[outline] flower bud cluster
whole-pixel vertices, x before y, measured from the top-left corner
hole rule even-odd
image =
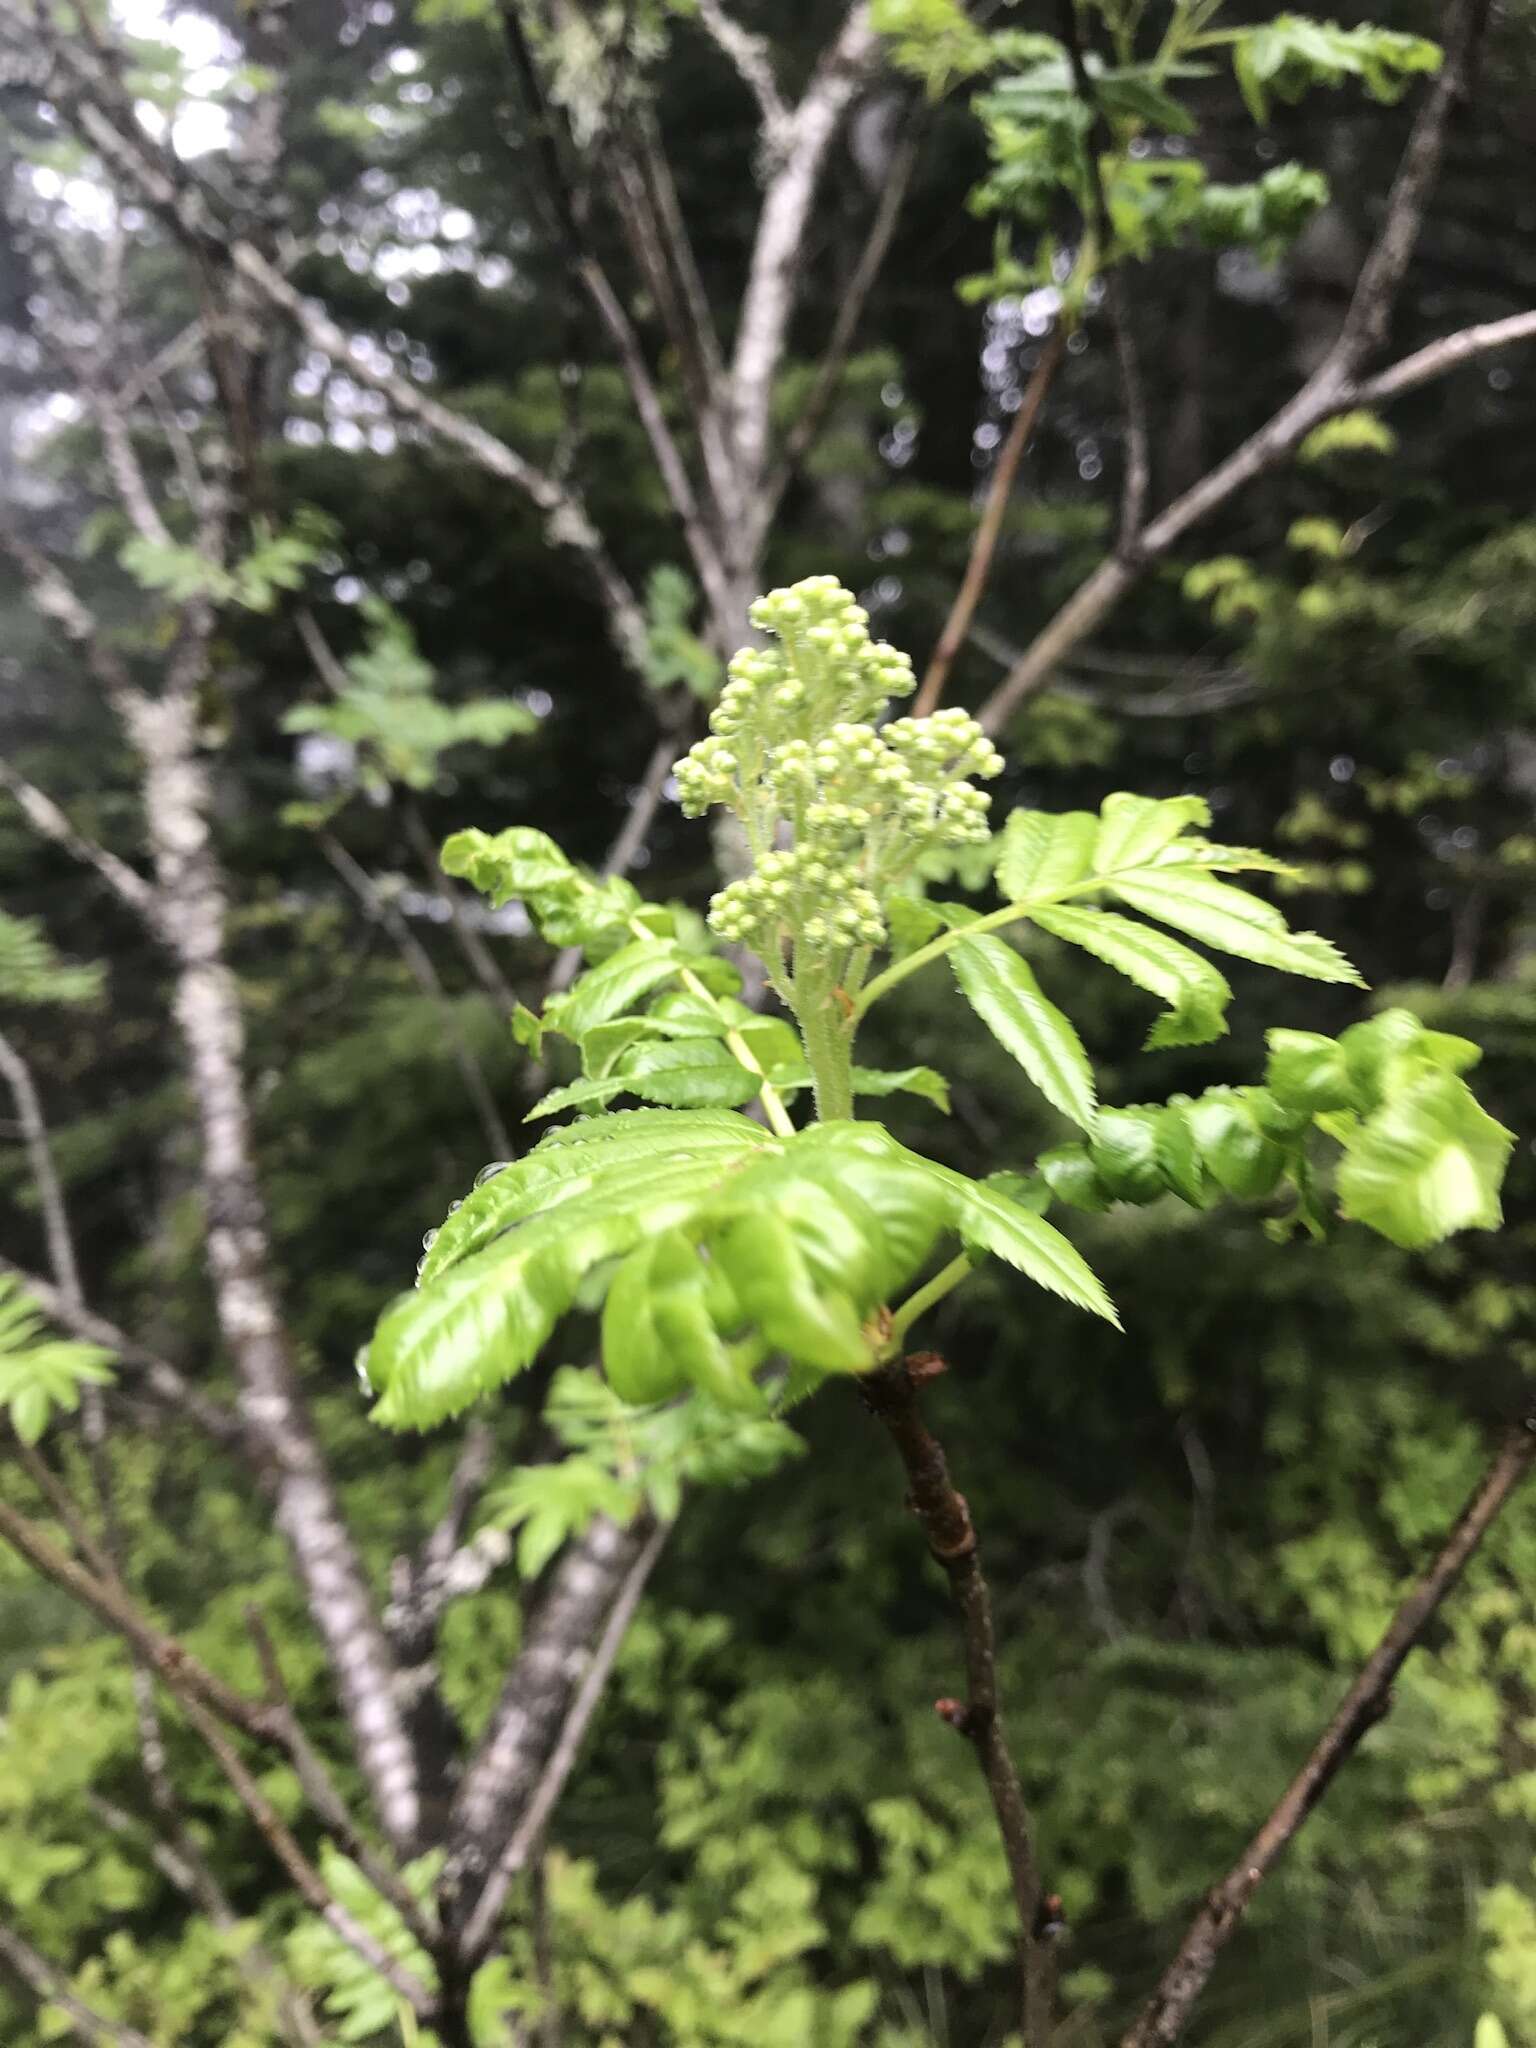
[[[733,660],[707,736],[676,767],[684,812],[696,816],[718,802],[741,814],[759,855],[754,873],[720,891],[711,904],[710,922],[722,936],[776,958],[786,937],[820,954],[880,944],[887,935],[880,897],[928,850],[986,839],[988,798],[967,779],[1000,773],[1002,759],[975,721],[959,710],[874,725],[890,699],[910,693],[914,681],[909,657],[868,637],[867,615],[833,577],[814,577],[756,601],[752,620],[781,641],[777,648],[743,650]]]

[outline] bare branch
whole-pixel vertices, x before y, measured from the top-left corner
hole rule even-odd
[[[1490,351],[1536,338],[1536,311],[1472,327],[1444,337],[1371,378],[1334,385],[1324,392],[1309,385],[1231,456],[1149,522],[1129,553],[1104,560],[1041,632],[976,714],[987,731],[996,733],[1021,702],[1046,685],[1061,662],[1107,617],[1122,596],[1190,530],[1251,482],[1288,458],[1316,425],[1346,410],[1387,402]]]
[[[615,644],[628,663],[636,667],[645,643],[644,613],[627,582],[611,558],[577,493],[528,461],[493,434],[428,395],[381,361],[376,350],[360,347],[316,303],[301,296],[272,264],[247,242],[235,241],[228,247],[232,262],[268,299],[291,319],[310,344],[344,366],[349,376],[382,392],[399,414],[417,420],[437,438],[457,448],[478,467],[514,486],[547,516],[549,540],[583,556],[603,598]]]
[[[471,1967],[488,1952],[496,1937],[497,1923],[510,1885],[538,1851],[550,1819],[563,1792],[649,1578],[671,1532],[671,1524],[658,1524],[636,1557],[615,1600],[540,1778],[478,1899],[463,1935],[462,1956]]]
[[[790,119],[790,110],[779,89],[766,39],[743,28],[728,15],[720,0],[697,0],[697,20],[730,61],[759,106],[762,139],[770,154],[777,150]]]
[[[310,344],[345,365],[350,376],[383,392],[397,411],[463,452],[479,467],[513,485],[547,516],[550,540],[583,556],[603,598],[614,640],[625,660],[635,666],[644,641],[644,615],[627,583],[607,552],[578,495],[486,430],[432,398],[383,363],[375,350],[361,348],[318,306],[301,296],[254,242],[228,234],[209,190],[189,167],[149,137],[135,119],[102,55],[40,23],[51,70],[49,91],[82,134],[203,263],[237,273],[293,322]]]
[[[0,1535],[38,1570],[125,1639],[180,1697],[201,1701],[230,1725],[258,1742],[286,1749],[280,1717],[268,1708],[235,1691],[199,1661],[181,1642],[165,1635],[143,1614],[119,1582],[100,1578],[66,1556],[39,1527],[8,1504],[0,1500]]]
[[[53,1321],[86,1341],[100,1345],[137,1372],[146,1391],[168,1407],[185,1413],[205,1433],[226,1448],[261,1460],[261,1446],[235,1411],[194,1387],[176,1367],[143,1346],[105,1318],[67,1302],[56,1286],[0,1257],[0,1271],[11,1275],[36,1299]]]
[[[39,1098],[28,1065],[6,1035],[0,1031],[0,1071],[14,1099],[31,1175],[36,1187],[43,1218],[50,1264],[60,1293],[66,1302],[78,1306],[83,1300],[78,1265],[61,1183],[58,1176]]]
[[[1044,1897],[1035,1856],[1032,1824],[1002,1723],[990,1594],[979,1558],[976,1534],[965,1498],[954,1487],[943,1450],[920,1414],[915,1375],[942,1372],[944,1363],[931,1354],[918,1354],[867,1375],[858,1383],[864,1401],[889,1434],[907,1475],[909,1504],[921,1523],[931,1554],[947,1576],[958,1614],[965,1650],[968,1695],[965,1702],[939,1701],[937,1711],[973,1744],[991,1798],[1009,1870],[1018,1921],[1022,1988],[1023,2039],[1028,2048],[1047,2048],[1050,2039],[1054,1993],[1054,1957],[1041,1921]]]
[[[1112,275],[1107,281],[1109,313],[1114,337],[1124,412],[1124,465],[1117,545],[1122,553],[1133,550],[1145,518],[1151,485],[1150,440],[1146,395],[1132,319],[1122,276]]]
[[[1391,1709],[1391,1685],[1509,1498],[1536,1462],[1536,1414],[1508,1433],[1432,1564],[1408,1593],[1307,1759],[1232,1869],[1205,1898],[1151,2000],[1124,2037],[1120,2048],[1166,2048],[1178,2038],[1225,1944],[1237,1927],[1256,1889],[1373,1726]]]
[[[274,1643],[258,1607],[247,1605],[246,1621],[263,1673],[268,1706],[277,1717],[282,1743],[312,1811],[333,1832],[380,1895],[393,1905],[417,1940],[428,1948],[437,1936],[417,1901],[389,1864],[379,1857],[360,1833],[323,1759],[308,1738],[288,1690]]]
[[[457,1939],[473,1914],[481,1887],[488,1881],[503,1843],[532,1798],[576,1692],[589,1645],[596,1640],[649,1536],[648,1525],[623,1526],[599,1516],[580,1538],[570,1544],[552,1571],[550,1586],[528,1627],[478,1751],[467,1767],[455,1804],[440,1894],[445,1925]]]
[[[127,1810],[91,1790],[85,1795],[92,1812],[113,1835],[130,1838],[147,1835],[147,1853],[154,1864],[180,1892],[193,1901],[219,1931],[232,1934],[240,1925],[238,1914],[189,1831],[176,1816],[163,1815],[171,1839],[163,1840]],[[274,1996],[283,2033],[295,2048],[327,2048],[306,2000],[287,1979],[268,1949],[248,1937],[234,1945],[235,1964],[253,1985]]]
[[[455,1062],[494,1156],[511,1156],[512,1143],[477,1055],[463,1031],[455,1009],[429,956],[395,902],[330,833],[321,835],[320,844],[326,858],[371,919],[384,926],[422,992],[437,1010],[444,1032],[452,1046]]]
[[[743,495],[751,500],[763,476],[767,459],[772,391],[805,258],[807,224],[829,150],[849,106],[877,59],[879,44],[863,0],[858,0],[823,56],[785,129],[779,160],[766,189],[742,301],[730,376],[731,426]],[[748,507],[754,543],[762,532],[761,506]]]
[[[847,285],[840,293],[833,328],[806,401],[786,435],[779,466],[765,489],[770,521],[790,481],[816,443],[839,384],[865,306],[886,259],[904,203],[920,146],[920,131],[914,123],[898,146],[882,186],[881,194],[863,246]]]
[[[121,711],[140,695],[128,670],[98,630],[97,623],[57,566],[4,518],[0,516],[0,549],[11,556],[21,571],[36,609],[82,657],[110,702]]]
[[[518,1000],[480,931],[466,912],[464,896],[454,881],[441,870],[438,845],[432,839],[415,801],[405,801],[401,813],[407,839],[421,864],[427,884],[447,902],[454,935],[468,965],[483,991],[510,1016]]]
[[[1472,58],[1486,26],[1489,0],[1457,0],[1445,41],[1445,55],[1438,75],[1413,126],[1388,195],[1383,220],[1361,270],[1342,328],[1324,367],[1352,376],[1372,353],[1385,343],[1400,290],[1419,237],[1425,213],[1439,173],[1451,113],[1466,91]]]
[[[549,206],[579,277],[609,335],[663,481],[684,532],[695,566],[716,607],[725,603],[724,569],[713,530],[702,514],[686,461],[672,432],[633,323],[590,243],[565,167],[554,111],[546,97],[515,0],[504,0],[498,12],[540,156]]]
[[[34,1485],[47,1501],[86,1565],[102,1579],[118,1579],[116,1567],[87,1523],[78,1503],[52,1471],[39,1451],[23,1439],[17,1437],[14,1448]]]
[[[58,804],[5,761],[0,758],[0,785],[14,798],[32,830],[95,871],[121,902],[153,928],[158,917],[154,888],[128,864],[77,829]]]
[[[1065,349],[1065,332],[1059,325],[1041,352],[992,475],[963,578],[912,707],[913,716],[927,716],[938,706],[953,661],[967,639],[974,614],[984,592],[1017,472]]]
[[[1438,339],[1406,357],[1388,369],[1358,384],[1351,403],[1368,407],[1388,402],[1489,352],[1536,338],[1536,311],[1528,311],[1496,321],[1478,324]]]
[[[0,1922],[0,1961],[4,1962],[40,2001],[58,2010],[81,2039],[112,2048],[154,2048],[154,2044],[134,2028],[99,2016],[70,1990],[67,1978],[10,1927]]]
[[[181,1698],[182,1711],[216,1761],[234,1793],[268,1843],[301,1897],[423,2020],[432,2018],[435,2001],[426,1986],[402,1965],[333,1897],[323,1880],[212,1716],[190,1697]]]

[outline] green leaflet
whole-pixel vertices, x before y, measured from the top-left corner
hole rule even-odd
[[[1502,1221],[1499,1190],[1514,1140],[1513,1135],[1484,1111],[1464,1081],[1446,1069],[1425,1065],[1367,1119],[1339,1131],[1345,1154],[1337,1176],[1342,1213],[1373,1228],[1394,1243],[1411,1249],[1427,1246],[1463,1229],[1493,1229]]]
[[[1183,1108],[1182,1113],[1205,1167],[1222,1188],[1237,1199],[1262,1199],[1275,1192],[1287,1162],[1284,1149],[1261,1128],[1254,1099],[1261,1091],[1213,1089]]]
[[[688,1380],[676,1352],[663,1352],[656,1329],[652,1268],[658,1239],[645,1242],[621,1262],[610,1285],[603,1307],[601,1345],[604,1370],[613,1392],[623,1400],[640,1406],[668,1401],[683,1390]]]
[[[1139,1203],[1155,1199],[1163,1190],[1164,1182],[1157,1139],[1158,1112],[1137,1108],[1106,1108],[1102,1112],[1088,1152],[1101,1184],[1111,1200]]]
[[[1117,1312],[1098,1278],[1068,1239],[1051,1225],[994,1186],[971,1181],[947,1168],[923,1161],[926,1170],[952,1192],[954,1226],[969,1247],[997,1256],[1049,1291],[1121,1328]]]
[[[378,1325],[365,1360],[368,1379],[380,1396],[373,1415],[388,1426],[430,1427],[526,1368],[576,1298],[580,1285],[592,1268],[631,1249],[636,1242],[686,1221],[710,1190],[696,1161],[688,1161],[615,1187],[614,1176],[540,1213],[387,1310]]]
[[[965,940],[952,951],[951,962],[957,982],[971,1006],[1001,1044],[1010,1052],[1051,1104],[1083,1128],[1093,1128],[1096,1107],[1093,1076],[1086,1053],[1072,1024],[1042,993],[1031,969],[1013,946],[1001,939],[985,936]]]
[[[522,1159],[487,1177],[441,1225],[421,1267],[420,1284],[425,1286],[522,1219],[557,1199],[561,1184],[572,1184],[572,1192],[605,1183],[614,1185],[653,1166],[693,1160],[705,1174],[713,1162],[725,1164],[771,1141],[758,1124],[738,1115],[704,1110],[687,1114],[651,1109],[621,1112],[551,1131]]]
[[[716,1303],[712,1300],[711,1267],[720,1263],[718,1256],[707,1263],[699,1249],[679,1230],[656,1239],[647,1268],[655,1339],[661,1357],[675,1362],[685,1381],[725,1409],[760,1417],[767,1412],[766,1398],[751,1377],[751,1368],[760,1361],[765,1346],[749,1341],[741,1347],[727,1345],[716,1323]],[[727,1316],[739,1313],[739,1296],[732,1293]]]
[[[909,1093],[927,1100],[947,1114],[950,1106],[948,1084],[944,1076],[928,1066],[916,1066],[898,1070],[882,1070],[855,1066],[851,1071],[854,1096],[882,1098],[898,1093]],[[788,1097],[812,1086],[812,1075],[803,1061],[771,1068],[768,1078],[781,1095]]]
[[[1148,1049],[1202,1044],[1221,1036],[1226,1030],[1225,1011],[1232,997],[1229,983],[1210,962],[1166,934],[1109,911],[1060,906],[1033,912],[1034,920],[1044,931],[1087,951],[1169,1005],[1167,1013],[1156,1021],[1146,1042]]]
[[[578,872],[556,843],[544,833],[530,827],[510,827],[493,836],[477,828],[462,830],[445,841],[440,860],[446,874],[465,880],[499,907],[514,899],[536,897],[551,889],[573,886]]]
[[[579,1080],[548,1093],[527,1113],[526,1122],[569,1108],[603,1104],[619,1093],[629,1093],[662,1106],[684,1109],[738,1107],[752,1100],[762,1087],[762,1077],[745,1069],[720,1039],[711,1037],[670,1041],[641,1041],[628,1050],[605,1078]]]
[[[1025,810],[1011,811],[1003,827],[996,871],[999,888],[1008,901],[1045,897],[1078,883],[1092,873],[1094,852],[1100,829],[1099,819],[1085,811],[1056,814]]]
[[[1291,932],[1280,912],[1271,905],[1205,873],[1182,867],[1157,871],[1156,875],[1117,879],[1112,885],[1114,893],[1132,908],[1175,927],[1208,944],[1257,964],[1319,980],[1363,985],[1362,978],[1329,941],[1316,934]]]
[[[1093,856],[1093,872],[1101,874],[1147,866],[1190,825],[1207,826],[1212,822],[1209,806],[1202,797],[1190,796],[1160,800],[1118,792],[1104,798]]]
[[[629,1011],[642,996],[676,974],[687,958],[672,942],[638,939],[626,945],[579,977],[565,994],[545,1005],[544,1025],[579,1043],[588,1031]]]
[[[1269,1053],[1265,1071],[1265,1083],[1278,1100],[1310,1114],[1361,1107],[1357,1081],[1350,1071],[1343,1043],[1321,1034],[1276,1028],[1267,1034]]]
[[[96,1345],[47,1336],[42,1312],[11,1278],[0,1274],[0,1406],[23,1442],[33,1446],[40,1440],[55,1412],[75,1413],[83,1386],[109,1384],[113,1378],[111,1353]]]

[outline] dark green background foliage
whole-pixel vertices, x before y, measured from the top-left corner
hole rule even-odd
[[[997,1595],[1012,1734],[1068,1928],[1067,1984],[1090,2003],[1081,2043],[1106,2038],[1285,1780],[1533,1365],[1531,1151],[1520,1144],[1506,1192],[1507,1228],[1413,1257],[1363,1233],[1276,1246],[1250,1215],[1167,1202],[1070,1219],[1124,1335],[990,1267],[933,1319],[951,1370],[928,1398],[982,1535]],[[1393,410],[1388,443],[1317,454],[1243,497],[1159,570],[1001,736],[1011,763],[994,801],[1095,809],[1107,789],[1204,795],[1222,839],[1289,851],[1302,868],[1293,922],[1327,932],[1373,992],[1234,973],[1233,1036],[1146,1056],[1147,1003],[1052,940],[1035,963],[1076,1017],[1114,1102],[1259,1075],[1263,1026],[1337,1032],[1385,997],[1485,1044],[1481,1098],[1512,1129],[1536,1131],[1536,381],[1518,351],[1431,387]],[[955,1685],[956,1647],[942,1586],[901,1507],[901,1479],[863,1409],[836,1383],[795,1416],[806,1452],[742,1487],[691,1496],[557,1826],[547,1879],[567,2048],[952,2048],[1007,2038],[1012,1982],[1009,1896],[966,1746],[930,1710]],[[292,715],[319,699],[283,605],[230,613],[210,716],[263,1164],[304,1371],[380,1579],[432,1517],[453,1455],[451,1435],[387,1437],[368,1424],[349,1361],[488,1152],[436,1012],[324,860],[300,799]],[[617,373],[543,214],[508,74],[481,7],[302,8],[286,182],[294,226],[316,239],[298,278],[469,411],[545,462],[578,447],[593,507],[638,585],[681,549]],[[1469,2048],[1478,2013],[1497,2009],[1515,2042],[1536,2040],[1536,1520],[1518,1500],[1398,1689],[1395,1706],[1261,1895],[1192,2036],[1203,2048]],[[336,647],[361,652],[360,588],[388,600],[450,705],[511,699],[531,729],[496,746],[456,745],[327,827],[370,872],[426,889],[406,812],[438,842],[453,829],[550,830],[576,858],[597,861],[654,739],[653,706],[619,672],[577,565],[516,497],[439,449],[318,430],[328,398],[304,351],[274,339],[284,432],[269,451],[280,526],[300,505],[332,521],[308,586]],[[771,540],[774,582],[826,570],[921,667],[964,563],[999,392],[1040,341],[955,294],[993,244],[965,197],[986,168],[963,95],[927,113],[916,180],[824,443]],[[143,1813],[128,1666],[61,1598],[0,1557],[0,1894],[84,1992],[170,2048],[259,2048],[230,1936],[189,1913],[102,1801]],[[55,1128],[92,1297],[199,1375],[220,1374],[193,1194],[192,1135],[164,1020],[162,966],[144,938],[9,810],[0,815],[0,875],[67,956],[106,969],[95,1011],[5,1010]],[[1235,182],[1292,157],[1325,170],[1334,196],[1288,260],[1267,268],[1183,248],[1125,272],[1148,386],[1155,476],[1164,495],[1241,437],[1293,388],[1339,313],[1409,118],[1356,94],[1281,105],[1258,136],[1228,80],[1194,87],[1211,176]],[[242,1611],[253,1599],[281,1643],[290,1681],[324,1742],[328,1689],[262,1501],[167,1423],[111,1441],[131,1566],[158,1613],[206,1658],[255,1686]],[[1526,0],[1498,12],[1394,330],[1395,348],[1529,302],[1536,281],[1536,21]],[[1091,316],[1049,399],[952,701],[973,704],[1092,564],[1113,526],[1121,458],[1112,347]],[[973,1175],[1074,1134],[974,1027],[946,973],[882,1006],[860,1056],[953,1077],[953,1115],[906,1101],[892,1124],[913,1144]],[[3,744],[106,842],[137,842],[121,742],[14,588],[3,596]],[[657,113],[711,290],[727,319],[738,294],[753,172],[748,103],[705,39],[674,24]],[[196,1823],[241,1913],[332,1986],[336,1963],[298,1921],[262,1845],[190,1738],[171,1736]],[[133,587],[114,564],[125,529],[84,426],[56,434],[28,511],[61,550],[98,513],[81,585],[107,617],[131,618]],[[443,1649],[449,1703],[474,1726],[520,1630],[515,1562],[452,1615]],[[794,338],[803,381],[858,248],[870,198],[856,149],[837,156]],[[541,1091],[447,932],[419,918],[431,954],[510,1126]],[[666,804],[637,877],[646,894],[701,903],[712,885],[708,829]],[[503,1470],[561,1447],[539,1415],[545,1370],[498,1398]],[[185,281],[145,247],[132,279],[151,347],[184,321]],[[837,11],[814,0],[740,8],[772,33],[788,72]],[[40,1267],[39,1220],[17,1149],[0,1153],[4,1241]],[[549,952],[515,931],[490,942],[517,994],[536,1000]],[[383,243],[437,253],[388,301],[366,258]],[[51,2037],[31,2005],[0,1986],[0,2038],[25,2048]],[[660,592],[663,680],[701,652]],[[6,351],[8,406],[53,382],[22,346]],[[511,2010],[532,1979],[530,1939],[519,1931],[498,1995]],[[397,2039],[363,2006],[342,2038]],[[1434,10],[1376,10],[1432,34]]]

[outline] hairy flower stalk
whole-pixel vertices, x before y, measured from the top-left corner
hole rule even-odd
[[[694,817],[719,803],[740,817],[753,858],[753,870],[714,895],[708,921],[721,937],[755,950],[800,1028],[821,1119],[852,1114],[851,1054],[855,1000],[876,950],[889,940],[887,906],[929,852],[986,841],[990,798],[969,778],[998,775],[1002,758],[974,720],[959,710],[880,723],[894,699],[911,694],[915,681],[909,656],[868,634],[868,614],[833,576],[818,576],[770,593],[752,605],[751,620],[779,644],[736,654],[706,736],[676,766],[682,807]]]

